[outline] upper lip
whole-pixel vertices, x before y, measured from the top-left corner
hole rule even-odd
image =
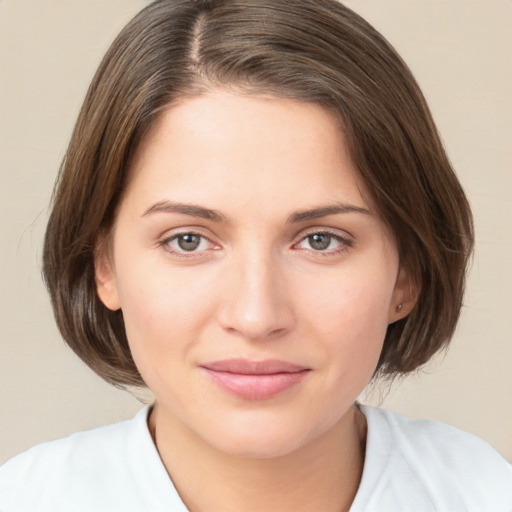
[[[294,373],[307,370],[310,368],[284,361],[275,359],[271,359],[259,361],[254,361],[238,358],[236,359],[231,359],[208,362],[201,365],[202,367],[212,371],[251,375],[267,375],[281,373]]]

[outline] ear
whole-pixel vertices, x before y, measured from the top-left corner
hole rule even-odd
[[[97,244],[94,257],[95,271],[95,278],[97,294],[103,304],[110,310],[115,311],[121,308],[121,306],[117,290],[117,286],[110,252],[108,249],[108,244],[105,240],[101,240]]]
[[[405,270],[401,268],[398,273],[398,274],[390,305],[388,320],[389,324],[393,323],[404,318],[409,315],[418,300],[420,289],[419,287]]]

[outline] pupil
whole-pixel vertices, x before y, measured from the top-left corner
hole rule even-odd
[[[187,251],[193,251],[199,246],[200,242],[200,237],[196,235],[190,234],[181,235],[178,239],[178,244],[181,249]]]
[[[315,234],[309,236],[309,242],[312,248],[316,250],[325,250],[329,246],[331,241],[331,237],[330,235],[322,234]]]

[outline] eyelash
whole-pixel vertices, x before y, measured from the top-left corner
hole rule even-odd
[[[303,249],[316,256],[325,257],[334,256],[343,253],[354,246],[354,242],[350,238],[341,236],[340,234],[323,229],[312,230],[301,237],[299,241],[293,244],[291,248],[295,248],[312,236],[321,235],[330,237],[329,246],[333,239],[340,244],[338,248],[327,250],[316,250],[312,248]],[[178,241],[181,237],[190,236],[199,237],[199,245],[205,241],[214,246],[216,245],[209,238],[202,234],[194,231],[184,231],[173,235],[162,240],[159,244],[165,250],[172,255],[181,258],[198,258],[204,251],[187,251],[183,249],[179,250],[172,248],[170,244],[174,241]],[[217,250],[218,246],[216,246],[213,250]]]
[[[330,237],[331,240],[334,240],[339,243],[339,247],[334,249],[327,250],[304,249],[312,253],[316,256],[325,257],[334,256],[342,253],[346,251],[354,246],[354,242],[350,238],[341,236],[340,234],[335,232],[323,229],[324,230],[320,230],[316,229],[318,230],[313,230],[305,234],[298,242],[294,244],[294,248],[309,238],[316,235],[321,235]]]
[[[179,250],[176,250],[169,245],[174,241],[178,241],[181,237],[190,236],[198,237],[200,240],[199,244],[203,243],[203,241],[207,241],[210,245],[215,245],[209,238],[200,233],[193,231],[186,231],[178,233],[166,238],[159,243],[167,252],[174,256],[182,258],[197,258],[199,253],[195,251],[187,251],[183,249]]]

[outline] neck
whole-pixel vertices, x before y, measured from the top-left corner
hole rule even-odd
[[[205,512],[213,509],[227,512],[243,510],[247,512],[266,510],[292,510],[296,512],[322,511],[329,512],[341,512],[349,509],[357,491],[362,474],[366,433],[366,421],[364,416],[354,405],[334,426],[312,441],[291,453],[273,458],[254,458],[242,457],[219,451],[205,442],[157,407],[152,412],[149,423],[152,434],[162,460],[175,486],[187,508],[192,512]]]

